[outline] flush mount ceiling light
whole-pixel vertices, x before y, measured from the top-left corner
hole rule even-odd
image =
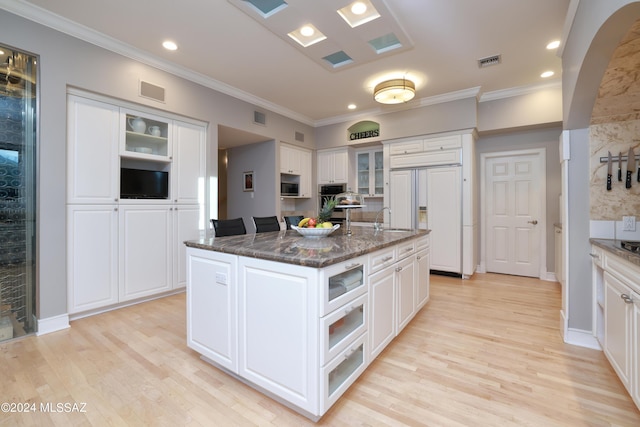
[[[326,39],[327,37],[321,32],[312,24],[307,24],[289,33],[288,32],[288,36],[304,47],[307,47]]]
[[[338,10],[337,13],[353,28],[371,21],[381,16],[369,0],[360,0],[350,4],[343,8]]]
[[[374,93],[374,99],[378,102],[384,104],[397,104],[407,102],[414,98],[415,94],[415,84],[410,80],[403,78],[399,79],[393,79],[381,82],[375,86]]]

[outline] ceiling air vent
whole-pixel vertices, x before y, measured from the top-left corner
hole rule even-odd
[[[304,142],[304,133],[295,131],[295,140],[299,142]]]
[[[479,59],[478,60],[478,64],[479,68],[483,68],[488,67],[493,65],[497,65],[501,63],[501,55],[495,55],[487,57]]]
[[[256,111],[254,111],[254,123],[265,125],[266,125],[266,117],[264,113]]]

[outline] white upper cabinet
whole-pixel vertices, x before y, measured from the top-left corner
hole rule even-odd
[[[173,126],[174,144],[175,155],[172,163],[173,189],[172,198],[175,202],[180,203],[191,204],[204,203],[205,149],[205,129],[204,127],[176,121]]]
[[[67,189],[67,202],[75,204],[100,204],[117,202],[119,195],[119,166],[118,157],[119,119],[119,107],[97,101],[71,95],[68,99],[68,120],[67,124],[68,134],[67,159],[68,170]]]
[[[342,149],[322,151],[318,151],[318,184],[349,183],[349,150],[346,148]]]
[[[360,150],[356,151],[356,162],[357,166],[356,181],[356,191],[360,194],[371,197],[382,197],[384,192],[383,177],[383,153],[382,149],[376,149],[372,150]]]
[[[142,113],[132,110],[121,108],[121,129],[125,130],[121,134],[121,139],[120,154],[127,157],[163,161],[170,161],[172,155],[171,148],[172,134],[171,121],[166,118],[146,113]]]

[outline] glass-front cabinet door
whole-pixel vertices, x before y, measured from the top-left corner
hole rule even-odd
[[[384,189],[383,184],[383,154],[382,150],[368,150],[364,151],[358,151],[356,155],[357,161],[357,189],[359,194],[363,194],[370,197],[379,197],[383,196]]]

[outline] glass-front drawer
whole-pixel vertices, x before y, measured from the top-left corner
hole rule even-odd
[[[340,353],[358,336],[367,330],[368,309],[367,294],[362,296],[342,307],[330,314],[320,319],[321,327],[321,341],[322,345],[321,358],[321,365],[323,365]]]
[[[367,338],[366,332],[360,337],[350,346],[329,363],[322,371],[321,389],[321,413],[326,412],[348,388],[364,371],[366,367],[366,360],[365,356],[368,351],[366,342]]]
[[[364,255],[323,269],[321,274],[320,299],[321,303],[320,312],[321,317],[330,313],[361,295],[367,292],[366,282],[367,268],[367,256]]]

